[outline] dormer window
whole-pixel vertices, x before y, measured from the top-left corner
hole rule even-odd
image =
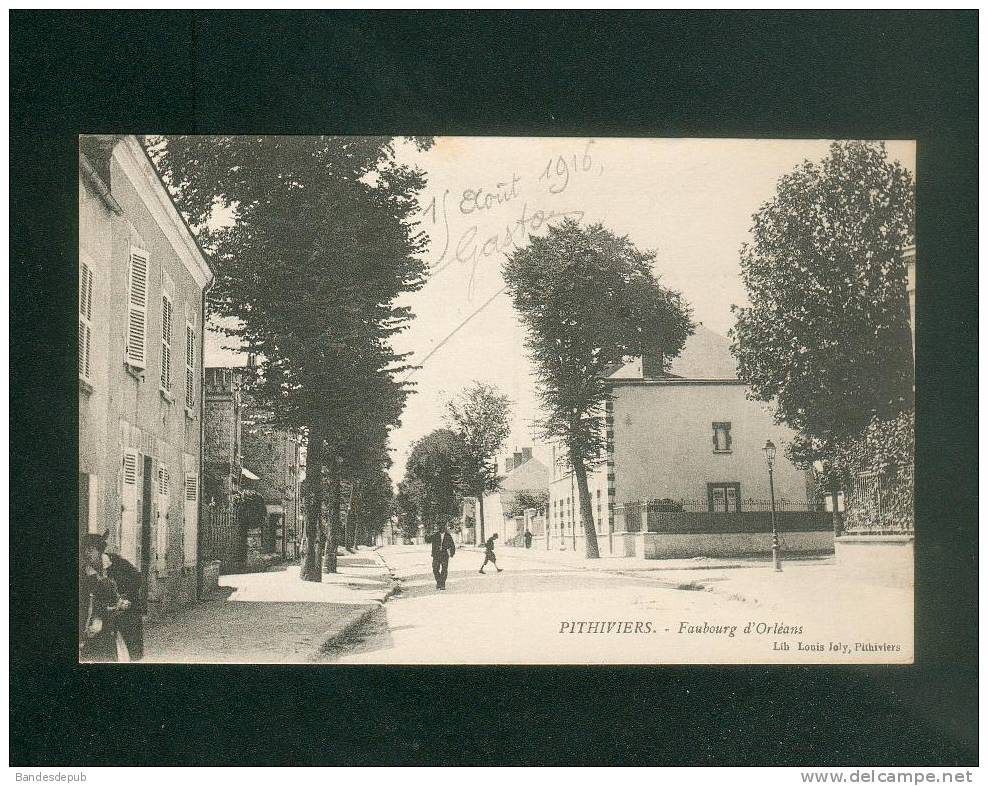
[[[729,453],[732,451],[731,426],[731,422],[715,422],[712,424],[713,432],[713,453]]]

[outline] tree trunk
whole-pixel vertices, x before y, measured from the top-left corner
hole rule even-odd
[[[478,500],[478,534],[476,546],[485,543],[485,527],[484,508],[483,491],[481,491],[477,498]]]
[[[585,551],[587,559],[595,559],[600,557],[596,535],[586,469],[582,457],[571,454],[571,462],[576,476],[582,523],[585,537]]]
[[[304,530],[306,545],[299,577],[304,581],[321,582],[322,505],[323,501],[322,470],[324,455],[322,438],[316,430],[310,427],[307,454],[307,471],[305,481],[306,486],[307,512]]]
[[[341,495],[341,483],[339,462],[337,457],[333,451],[328,451],[329,485],[329,520],[326,527],[326,543],[323,566],[326,572],[333,573],[338,573],[337,556],[337,546],[340,541],[340,517]]]
[[[356,484],[351,497],[350,509],[348,516],[348,529],[352,519],[352,537],[348,541],[349,544],[348,549],[352,553],[356,552],[358,535],[359,518],[356,514],[359,500],[359,495]]]

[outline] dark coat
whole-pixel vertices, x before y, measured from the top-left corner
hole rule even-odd
[[[131,607],[117,616],[117,625],[127,646],[131,660],[143,658],[143,622],[142,615],[144,611],[141,588],[142,578],[140,571],[126,559],[117,554],[106,553],[111,563],[106,575],[115,583],[119,595],[130,601]]]
[[[83,572],[80,576],[79,613],[80,661],[93,661],[104,662],[117,660],[115,619],[111,609],[117,604],[118,596],[114,584],[108,577]],[[101,631],[91,638],[86,632],[88,626],[96,621],[102,626]]]
[[[141,585],[141,574],[133,565],[119,555],[107,553],[106,557],[109,563],[103,575],[83,572],[80,578],[79,617],[80,661],[117,661],[116,634],[119,630],[132,661],[143,657],[143,631]],[[94,619],[100,620],[102,629],[100,633],[91,638],[86,635],[87,624]],[[114,610],[122,597],[130,601],[130,608],[122,612]]]
[[[452,558],[455,553],[455,544],[449,532],[440,533],[438,532],[433,534],[431,539],[432,549],[432,556],[434,560],[442,558],[444,552],[448,552],[448,558]]]
[[[485,541],[485,549],[487,554],[493,555],[494,553],[496,538],[492,536]]]

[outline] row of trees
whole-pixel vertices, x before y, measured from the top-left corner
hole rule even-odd
[[[394,139],[385,137],[171,136],[148,141],[151,154],[179,207],[213,261],[217,279],[209,294],[212,309],[231,324],[225,332],[258,358],[251,391],[260,404],[271,411],[275,425],[301,431],[307,438],[305,554],[301,574],[303,580],[320,581],[324,551],[327,570],[335,571],[337,548],[348,540],[340,527],[344,479],[354,489],[350,513],[366,527],[381,528],[391,513],[388,431],[398,425],[409,388],[399,380],[406,359],[392,350],[389,339],[406,327],[413,314],[395,304],[398,296],[424,284],[426,235],[417,230],[413,219],[425,181],[424,172],[397,162]],[[431,138],[412,139],[421,150],[432,146]]]
[[[695,328],[688,305],[679,293],[660,284],[653,271],[655,252],[638,250],[627,237],[617,236],[598,223],[585,227],[567,219],[508,256],[501,270],[510,296],[527,332],[526,343],[545,417],[535,423],[537,437],[563,445],[566,464],[575,474],[588,559],[600,557],[587,476],[603,459],[605,446],[604,411],[611,394],[605,382],[608,372],[631,355],[659,355],[667,362],[678,355]],[[412,537],[421,523],[430,532],[437,524],[455,520],[464,494],[478,498],[479,536],[482,541],[485,534],[483,495],[499,489],[496,458],[508,435],[507,399],[490,386],[477,383],[447,405],[450,428],[432,432],[414,445],[397,498],[398,517],[405,534]],[[524,500],[523,504],[541,508],[547,501],[543,495]]]
[[[399,486],[396,508],[399,524],[404,536],[412,538],[422,526],[427,533],[433,532],[440,524],[451,525],[458,519],[464,496],[478,499],[479,523],[479,540],[484,540],[484,494],[497,491],[502,480],[497,471],[497,455],[502,449],[510,432],[510,399],[495,386],[481,382],[475,382],[446,403],[446,418],[450,428],[434,430],[415,443],[407,459],[404,478]]]

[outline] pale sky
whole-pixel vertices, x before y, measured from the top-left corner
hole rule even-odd
[[[657,252],[656,273],[664,284],[681,291],[694,308],[694,318],[723,336],[732,325],[731,305],[746,303],[739,273],[739,248],[747,239],[753,212],[773,196],[776,180],[806,158],[816,161],[827,155],[828,140],[711,140],[689,139],[442,137],[424,154],[403,146],[401,156],[428,172],[428,186],[421,198],[423,227],[432,239],[426,257],[432,273],[423,290],[401,299],[417,315],[410,327],[393,341],[396,350],[414,352],[411,362],[424,365],[413,377],[417,392],[410,396],[400,428],[392,434],[394,480],[401,480],[410,443],[443,424],[443,400],[477,379],[500,387],[514,401],[512,433],[505,451],[531,446],[544,461],[548,451],[535,442],[529,426],[538,413],[530,363],[523,347],[524,331],[512,308],[499,270],[508,251],[566,213],[586,223],[601,222],[617,234],[626,234],[640,248]],[[213,336],[207,339],[207,365],[243,365],[243,358],[219,349],[229,340]],[[888,153],[915,174],[915,143],[889,142]]]

